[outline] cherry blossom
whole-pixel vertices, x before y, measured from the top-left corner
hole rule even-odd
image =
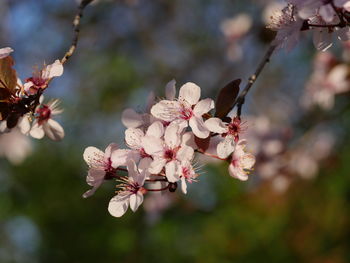
[[[61,76],[63,73],[63,67],[62,63],[58,60],[56,60],[53,64],[47,65],[44,69],[39,72],[35,73],[32,77],[27,79],[24,85],[24,89],[27,94],[27,95],[31,95],[35,94],[41,89],[45,89],[47,86],[50,79]]]
[[[200,87],[193,83],[189,82],[180,87],[179,96],[178,100],[162,100],[152,107],[151,110],[152,115],[159,119],[167,122],[171,122],[175,121],[179,126],[184,127],[190,126],[193,132],[197,137],[201,138],[205,138],[209,136],[209,131],[205,125],[202,116],[207,113],[214,108],[214,101],[210,98],[199,101],[201,93]]]
[[[248,179],[248,175],[252,169],[253,166],[255,162],[255,158],[254,155],[245,152],[246,142],[246,140],[240,140],[237,144],[233,153],[231,162],[229,166],[229,174],[233,177],[238,179],[242,181],[246,181]]]
[[[58,108],[59,100],[53,100],[46,104],[42,104],[37,107],[34,115],[35,119],[32,127],[29,133],[33,138],[40,139],[44,137],[45,134],[47,136],[51,139],[56,141],[63,139],[64,135],[64,131],[61,125],[56,121],[51,118],[51,117],[62,113],[62,110]]]
[[[211,118],[206,121],[205,124],[210,131],[216,133],[220,134],[224,139],[217,146],[217,153],[220,158],[226,158],[233,152],[235,147],[235,143],[237,143],[239,139],[239,133],[242,131],[241,122],[240,118],[236,117],[234,117],[231,121],[230,123],[223,122],[223,121],[218,118]]]
[[[115,143],[111,143],[105,150],[105,152],[103,152],[97,148],[91,146],[86,148],[83,155],[84,160],[88,164],[89,168],[88,174],[86,178],[87,184],[93,187],[93,188],[84,193],[82,197],[86,198],[94,194],[97,189],[98,189],[105,179],[112,179],[116,172],[116,168],[112,166],[112,162],[111,157],[112,153],[118,148]]]
[[[171,123],[164,131],[164,138],[160,138],[152,135],[146,136],[142,139],[142,145],[146,153],[152,156],[153,160],[149,168],[149,172],[153,174],[159,174],[165,166],[165,174],[169,182],[175,182],[179,180],[179,175],[177,171],[181,161],[192,161],[194,153],[194,149],[186,145],[182,144],[182,137],[181,133],[182,129],[180,126],[175,123]],[[163,129],[159,128],[157,132],[158,135],[162,133]]]
[[[117,186],[120,190],[116,193],[118,194],[112,198],[109,203],[108,210],[111,215],[115,217],[120,217],[125,214],[130,204],[131,211],[135,212],[142,203],[144,198],[143,195],[147,190],[143,186],[146,178],[149,174],[147,169],[143,169],[142,172],[139,171],[134,161],[129,159],[127,163],[127,168],[129,176],[127,177],[121,177],[119,180],[120,184]]]

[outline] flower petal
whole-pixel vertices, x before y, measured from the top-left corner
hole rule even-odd
[[[187,194],[187,185],[186,180],[183,176],[181,179],[181,189],[184,194]]]
[[[165,166],[165,174],[169,182],[177,182],[179,179],[179,175],[177,173],[177,165],[176,161],[170,161],[172,162],[168,162]]]
[[[174,148],[180,145],[181,141],[181,137],[179,133],[179,126],[175,124],[170,124],[166,129],[165,131],[164,138],[165,143],[171,148]]]
[[[124,166],[126,165],[128,160],[132,160],[136,162],[138,162],[140,157],[139,152],[134,150],[122,149],[118,149],[114,151],[113,151],[111,155],[112,167],[115,168],[119,167],[120,166]]]
[[[235,145],[234,138],[231,136],[226,136],[223,141],[220,142],[217,146],[217,151],[218,157],[225,159],[226,158],[235,150]]]
[[[64,130],[60,124],[54,120],[53,119],[49,119],[46,123],[43,123],[43,128],[45,132],[46,135],[51,139],[55,141],[58,141],[63,139],[65,134],[64,131]]]
[[[54,63],[45,67],[42,72],[42,78],[47,79],[49,79],[55,77],[61,76],[63,73],[63,66],[59,59],[54,62]]]
[[[118,195],[115,195],[110,201],[108,206],[108,210],[111,215],[115,217],[120,217],[123,215],[124,215],[127,210],[129,203],[129,196],[127,195],[122,196]]]
[[[243,169],[235,167],[232,163],[229,166],[229,174],[233,177],[242,181],[246,181],[248,179],[248,175],[245,173]]]
[[[157,122],[152,123],[147,130],[146,135],[147,136],[152,136],[157,138],[161,138],[164,134],[164,128],[163,124],[159,121],[155,121]]]
[[[192,82],[188,82],[181,87],[179,93],[179,102],[184,101],[191,105],[195,105],[199,100],[201,95],[201,91],[200,87],[193,83]]]
[[[163,140],[160,140],[162,139],[151,136],[145,136],[142,140],[142,146],[147,154],[152,155],[162,155],[164,147],[163,146]]]
[[[30,133],[30,136],[36,139],[42,139],[44,137],[45,133],[43,129],[43,126],[38,124],[39,123],[35,122],[31,129],[29,135]]]
[[[132,194],[130,197],[130,207],[133,212],[135,212],[142,203],[143,201],[143,196],[141,192],[140,194],[139,190],[136,194]]]
[[[209,130],[209,131],[220,134],[227,132],[228,129],[227,126],[221,119],[217,118],[211,118],[205,121],[205,125]]]
[[[166,164],[166,160],[161,158],[155,158],[152,163],[151,163],[148,171],[152,174],[159,174],[165,165]]]
[[[137,128],[143,125],[143,120],[142,115],[138,113],[132,109],[126,109],[122,112],[122,116],[121,119],[124,126],[128,128]]]
[[[208,137],[210,132],[209,131],[205,125],[202,118],[194,116],[189,120],[189,124],[194,134],[199,138],[203,138],[203,139]]]
[[[144,136],[144,132],[140,129],[132,128],[128,128],[125,132],[125,141],[128,147],[132,148],[133,149],[138,149],[142,148],[141,143],[142,139]]]
[[[96,162],[100,165],[103,160],[104,156],[104,153],[96,147],[91,146],[89,147],[88,147],[84,150],[83,157],[88,166],[92,167],[96,167]]]
[[[174,79],[167,83],[167,84],[165,88],[165,96],[167,100],[174,100],[176,95],[176,89],[175,84],[176,86],[176,81]]]
[[[188,146],[184,145],[179,149],[179,151],[177,153],[177,159],[181,161],[191,161],[193,159],[194,153],[194,149]]]
[[[215,104],[213,100],[209,98],[202,100],[197,103],[193,110],[194,114],[199,117],[200,117],[204,114],[208,112],[215,107]]]
[[[6,48],[1,48],[0,51],[0,59],[2,59],[8,56],[10,56],[8,55],[14,51],[13,49],[9,47],[4,47]]]
[[[118,145],[116,143],[113,143],[109,144],[105,150],[105,152],[104,157],[108,159],[109,158],[110,158],[113,152],[118,149]]]
[[[158,119],[170,122],[179,117],[181,109],[181,104],[177,101],[163,100],[155,104],[151,109],[151,114]]]

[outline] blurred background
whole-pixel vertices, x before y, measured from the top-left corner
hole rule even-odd
[[[187,196],[180,191],[162,196],[150,194],[142,207],[135,214],[130,211],[120,219],[110,216],[107,210],[108,202],[114,194],[114,182],[105,183],[92,198],[84,199],[80,196],[90,187],[85,182],[87,167],[82,158],[84,148],[91,145],[104,149],[111,141],[123,145],[124,128],[120,121],[121,111],[128,107],[140,110],[145,109],[150,91],[164,98],[164,85],[175,77],[179,87],[189,80],[202,87],[202,96],[215,98],[219,89],[233,79],[242,78],[244,83],[255,68],[273,38],[273,32],[265,28],[270,16],[279,10],[281,3],[273,1],[203,0],[125,0],[113,1],[101,0],[86,8],[78,49],[66,66],[63,76],[54,80],[45,96],[61,99],[64,112],[59,120],[66,130],[66,139],[58,143],[45,139],[37,141],[14,132],[0,136],[0,262],[51,262],[266,262],[350,262],[350,132],[350,112],[348,88],[349,43],[337,43],[326,53],[319,54],[313,46],[310,34],[304,34],[297,48],[289,52],[277,51],[250,94],[243,110],[243,118],[246,128],[242,137],[248,139],[248,147],[257,157],[257,163],[248,183],[230,178],[225,163],[209,163],[203,167],[199,182],[190,185]],[[75,14],[77,2],[72,0],[0,0],[0,46],[14,48],[15,68],[22,79],[29,77],[36,68],[62,57],[71,42],[72,34],[71,21]]]

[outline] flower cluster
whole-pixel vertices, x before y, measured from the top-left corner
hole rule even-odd
[[[13,68],[14,63],[10,53],[14,51],[10,48],[2,48],[0,51],[0,62],[1,66],[0,79],[0,134],[11,132],[12,129],[17,128],[25,135],[29,135],[40,140],[45,135],[54,140],[61,140],[64,136],[64,131],[59,123],[51,118],[63,111],[58,108],[59,100],[52,100],[47,103],[43,103],[43,92],[47,89],[52,78],[63,75],[63,66],[58,59],[53,64],[45,66],[42,70],[34,73],[32,77],[26,79],[24,83],[17,77],[17,73]]]
[[[174,192],[179,182],[183,193],[187,193],[187,183],[195,182],[199,176],[194,164],[195,152],[229,162],[229,174],[233,177],[243,181],[248,179],[248,175],[255,162],[255,156],[246,152],[246,141],[239,138],[242,130],[240,117],[230,118],[226,116],[222,119],[211,116],[210,112],[214,109],[214,102],[211,98],[201,99],[201,88],[193,83],[186,83],[180,89],[177,98],[176,94],[175,81],[173,80],[166,85],[166,98],[157,102],[152,102],[147,112],[139,113],[131,109],[126,109],[122,115],[122,122],[126,126],[125,137],[126,149],[119,149],[116,144],[110,144],[104,152],[94,147],[85,148],[84,158],[89,166],[87,182],[92,188],[82,196],[86,197],[91,196],[104,181],[113,178],[117,179],[117,195],[111,199],[108,209],[111,215],[118,217],[122,216],[130,205],[131,210],[135,211],[143,201],[143,195],[151,191],[167,191]],[[214,137],[216,144],[216,154],[210,154],[205,151]],[[121,173],[128,172],[128,176]]]
[[[313,33],[313,41],[316,49],[324,51],[333,45],[333,36],[343,41],[349,40],[350,36],[349,26],[350,20],[349,12],[350,10],[350,1],[344,0],[332,0],[328,1],[320,0],[289,0],[288,5],[275,15],[271,17],[271,22],[268,27],[277,32],[276,38],[274,44],[280,47],[291,49],[298,43],[301,31],[311,30]]]

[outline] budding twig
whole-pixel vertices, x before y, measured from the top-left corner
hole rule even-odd
[[[65,54],[61,60],[61,63],[64,64],[73,54],[77,46],[79,38],[80,26],[80,20],[83,15],[83,12],[86,6],[90,4],[93,0],[82,0],[78,8],[78,11],[74,18],[73,22],[74,36],[72,42],[72,43],[69,49]]]
[[[234,108],[237,104],[237,116],[240,117],[241,113],[242,107],[245,101],[245,97],[250,90],[257,79],[266,65],[270,60],[270,58],[276,48],[276,46],[275,45],[271,45],[262,60],[259,64],[254,74],[249,77],[248,82],[240,94],[235,101],[232,108]]]

